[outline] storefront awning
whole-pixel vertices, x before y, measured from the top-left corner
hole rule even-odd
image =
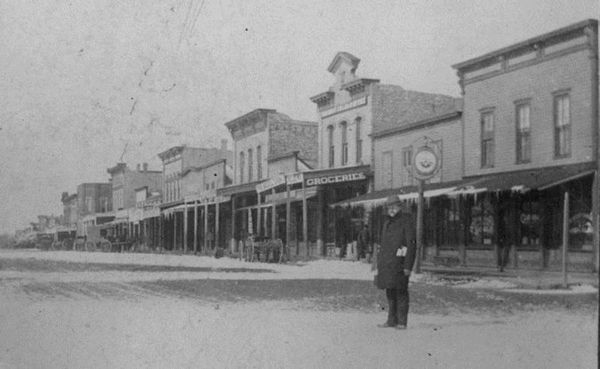
[[[167,209],[162,210],[162,214],[167,215],[171,215],[175,213],[176,212],[183,212],[186,207],[186,205],[185,204],[181,204]]]
[[[217,189],[217,195],[222,196],[229,196],[242,193],[252,192],[256,193],[256,186],[266,180],[260,180],[236,185],[232,185]]]
[[[306,188],[306,193],[301,189],[295,190],[291,190],[289,194],[290,200],[292,202],[298,201],[302,201],[305,195],[307,199],[311,198],[316,196],[317,192],[315,186],[310,188]],[[266,204],[273,204],[277,205],[280,204],[287,203],[287,191],[277,193],[273,194],[266,195]]]
[[[391,189],[386,189],[365,194],[357,197],[331,204],[330,207],[341,206],[361,206],[369,208],[383,205],[389,196],[398,196],[400,200],[415,201],[418,197],[418,187],[414,185]],[[424,198],[431,198],[444,195],[456,190],[457,186],[463,182],[461,181],[451,181],[453,182],[430,183],[424,185]]]
[[[594,174],[595,168],[595,163],[583,163],[569,165],[499,173],[482,176],[464,178],[460,181],[433,183],[426,183],[424,187],[424,198],[432,198],[440,196],[454,197],[471,195],[476,196],[481,193],[510,191],[521,193],[525,193],[531,190],[545,190],[561,184]],[[418,186],[406,186],[401,188],[381,190],[369,193],[350,199],[331,204],[330,207],[341,206],[361,206],[369,208],[383,205],[389,196],[396,195],[402,200],[412,201],[418,198]]]
[[[593,174],[595,170],[595,163],[581,163],[569,165],[550,167],[527,170],[498,173],[475,177],[468,177],[463,180],[464,184],[459,187],[456,192],[459,195],[461,191],[465,194],[480,192],[496,192],[509,191],[523,193],[533,190],[545,190],[558,185]]]

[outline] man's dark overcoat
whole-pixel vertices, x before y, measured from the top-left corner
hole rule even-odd
[[[396,289],[403,288],[402,279],[405,276],[403,270],[412,270],[415,261],[416,253],[416,243],[415,226],[412,215],[399,212],[393,217],[388,216],[384,223],[380,240],[380,249],[377,258],[377,274],[375,282],[377,287],[381,289]],[[405,256],[398,256],[398,250],[406,246]]]

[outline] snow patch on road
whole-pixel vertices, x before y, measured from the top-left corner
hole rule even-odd
[[[536,294],[553,295],[560,295],[565,294],[569,295],[576,294],[588,294],[597,293],[598,289],[590,285],[585,284],[581,285],[577,285],[568,287],[570,288],[564,289],[557,288],[551,289],[506,289],[505,292],[520,293]]]

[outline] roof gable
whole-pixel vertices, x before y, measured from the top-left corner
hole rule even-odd
[[[357,68],[359,63],[360,63],[360,59],[353,55],[347,52],[338,52],[333,59],[327,68],[328,72],[335,74],[340,65],[345,62],[351,66],[353,71]]]

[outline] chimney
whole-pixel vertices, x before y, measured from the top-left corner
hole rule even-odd
[[[141,165],[138,163],[136,166],[137,173],[138,171],[139,173],[141,169]]]
[[[221,150],[227,150],[228,144],[228,140],[226,139],[221,139]]]
[[[143,163],[143,172],[147,172],[148,170],[148,163]]]

